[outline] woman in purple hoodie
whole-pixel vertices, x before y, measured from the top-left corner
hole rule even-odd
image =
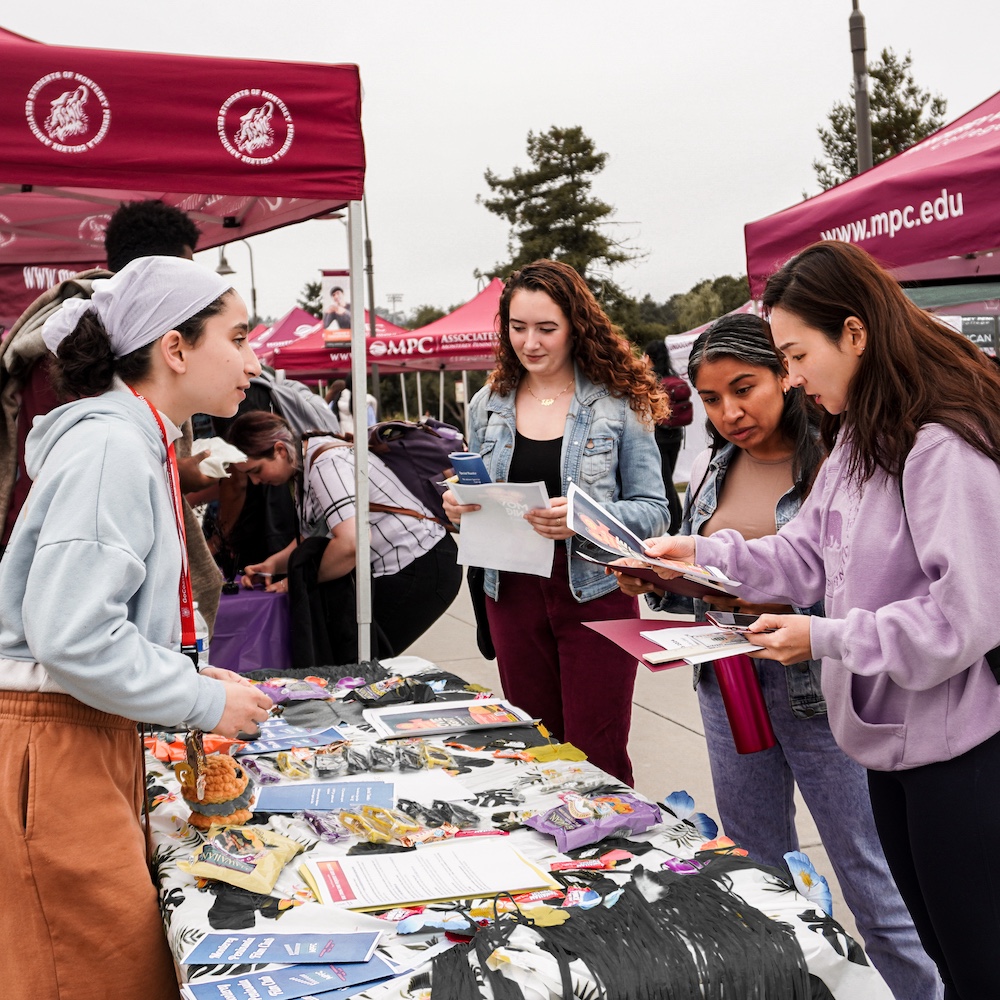
[[[838,241],[811,245],[770,278],[763,297],[776,347],[786,359],[790,380],[825,409],[822,433],[831,452],[799,514],[780,533],[749,541],[730,529],[705,537],[666,537],[649,541],[649,554],[715,565],[742,584],[741,599],[807,606],[824,599],[828,617],[763,614],[752,628],[766,658],[784,663],[823,658],[822,684],[834,737],[844,750],[867,768],[874,816],[886,857],[926,950],[938,965],[949,1000],[1000,998],[1000,967],[993,954],[1000,939],[1000,734],[1000,623],[995,596],[1000,534],[1000,370],[970,342],[909,302],[896,281],[860,249]]]

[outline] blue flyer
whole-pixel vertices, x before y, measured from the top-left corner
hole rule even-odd
[[[303,810],[349,810],[365,805],[372,805],[391,809],[394,804],[394,783],[381,781],[309,782],[300,781],[295,783],[261,786],[255,808],[259,811],[291,813]]]
[[[211,933],[206,935],[184,959],[184,965],[206,964],[255,963],[337,964],[364,963],[371,959],[381,935],[381,931],[346,933],[303,933],[293,934],[271,933]]]
[[[255,753],[267,753],[299,747],[308,747],[325,746],[344,739],[342,734],[334,727],[316,729],[290,725],[274,718],[261,724],[261,737],[234,751],[234,756]]]
[[[299,964],[267,972],[254,973],[203,983],[188,983],[182,989],[187,1000],[259,1000],[266,997],[275,1000],[297,1000],[309,996],[337,996],[344,987],[352,987],[395,976],[395,970],[380,957],[376,956],[368,962],[343,965],[307,965]]]

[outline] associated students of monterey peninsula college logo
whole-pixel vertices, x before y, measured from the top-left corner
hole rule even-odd
[[[220,140],[227,151],[242,162],[249,165],[265,165],[275,162],[288,151],[294,136],[294,123],[286,105],[278,96],[265,90],[254,88],[239,91],[230,96],[220,108],[217,120],[217,129]]]
[[[69,71],[52,72],[38,80],[31,89],[25,102],[25,114],[31,131],[40,142],[58,152],[69,153],[81,153],[93,148],[103,140],[110,126],[111,112],[106,96],[98,85],[88,77]]]

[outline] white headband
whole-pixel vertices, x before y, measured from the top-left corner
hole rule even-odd
[[[74,330],[82,315],[90,310],[96,312],[108,334],[115,357],[122,357],[151,343],[223,295],[231,286],[223,277],[183,258],[164,256],[152,256],[135,259],[109,279],[94,279],[91,300],[75,298],[68,299],[44,322],[41,339],[54,354],[62,340]]]

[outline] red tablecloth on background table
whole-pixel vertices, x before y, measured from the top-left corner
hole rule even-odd
[[[237,595],[222,594],[210,648],[209,658],[212,665],[240,672],[263,669],[282,670],[291,668],[289,607],[287,594],[252,590],[241,590]]]

